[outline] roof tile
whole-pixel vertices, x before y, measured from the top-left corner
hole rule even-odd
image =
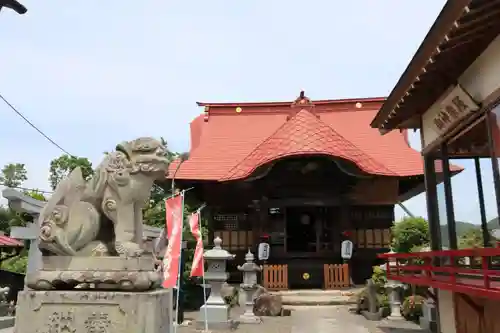
[[[241,162],[237,165],[224,177],[220,180],[230,180],[243,178],[247,176],[258,167],[277,159],[290,156],[323,154],[337,157],[352,161],[360,168],[368,173],[394,176],[395,174],[340,135],[328,125],[306,110],[301,110],[291,119],[285,123],[273,134],[265,141],[256,148]]]

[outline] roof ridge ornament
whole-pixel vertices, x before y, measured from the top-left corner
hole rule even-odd
[[[294,101],[291,105],[291,111],[288,117],[287,116],[287,120],[289,120],[295,116],[296,114],[302,110],[305,110],[311,113],[319,119],[319,115],[316,114],[315,109],[315,105],[311,100],[311,99],[306,96],[304,90],[301,90],[300,94],[299,95]]]

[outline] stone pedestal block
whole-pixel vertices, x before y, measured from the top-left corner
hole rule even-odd
[[[36,290],[52,290],[54,289],[65,290],[73,289],[78,290],[105,290],[142,291],[153,290],[159,287],[161,282],[161,277],[159,273],[154,270],[154,260],[152,256],[134,257],[95,257],[73,256],[44,256],[42,259],[42,266],[40,270],[27,275],[27,284],[29,288]]]
[[[226,330],[231,328],[231,322],[229,318],[230,313],[230,309],[228,305],[224,304],[216,305],[213,304],[209,305],[203,305],[200,309],[198,320],[196,322],[196,328],[205,330],[205,320],[207,320],[208,328],[210,330]],[[204,317],[206,313],[206,318]]]
[[[16,316],[16,332],[29,333],[41,333],[64,332],[80,333],[95,332],[118,333],[171,333],[172,313],[172,291],[168,289],[159,289],[146,292],[79,291],[74,290],[68,291],[33,291],[27,290],[19,292]]]

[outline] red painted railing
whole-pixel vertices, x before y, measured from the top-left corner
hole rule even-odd
[[[483,297],[500,299],[500,248],[479,248],[475,249],[437,251],[410,253],[394,253],[380,254],[379,257],[387,260],[386,266],[387,278],[391,280],[395,280],[410,284],[429,286],[438,289],[443,289]]]

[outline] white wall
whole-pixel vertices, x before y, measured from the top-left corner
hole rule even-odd
[[[453,298],[453,293],[449,291],[445,290],[438,290],[438,300],[439,316],[441,331],[441,333],[456,333],[455,320],[455,316]]]

